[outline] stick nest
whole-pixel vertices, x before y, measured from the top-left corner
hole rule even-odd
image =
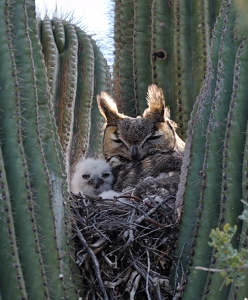
[[[177,217],[175,213],[175,196],[169,196],[163,199],[159,197],[142,200],[136,197],[128,196],[117,197],[113,200],[104,200],[99,197],[87,197],[72,194],[71,198],[76,262],[81,271],[86,293],[86,299],[92,300],[135,299],[144,299],[159,300],[172,299],[173,292],[169,283],[170,269],[172,265],[172,257],[177,231]]]

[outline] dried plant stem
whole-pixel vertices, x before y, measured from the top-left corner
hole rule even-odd
[[[75,221],[74,220],[73,224],[75,227],[79,238],[82,244],[83,245],[90,256],[94,265],[95,276],[96,276],[99,286],[103,294],[104,300],[109,300],[108,296],[105,289],[104,284],[101,277],[100,268],[98,261],[94,253],[94,252],[88,245],[82,234]]]

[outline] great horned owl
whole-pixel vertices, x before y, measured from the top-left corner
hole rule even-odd
[[[157,182],[161,181],[163,185],[170,184],[169,189],[176,189],[178,181],[185,144],[181,138],[176,134],[176,124],[170,118],[169,109],[165,107],[165,103],[162,89],[153,84],[148,87],[147,101],[148,107],[144,112],[142,117],[132,118],[118,112],[117,106],[113,99],[105,92],[101,92],[97,99],[99,109],[106,121],[103,140],[103,155],[112,167],[115,179],[114,188],[117,191],[121,191],[127,187],[136,187],[149,177],[154,178],[159,177]],[[172,180],[164,179],[168,176]],[[164,178],[160,177],[164,173]]]
[[[88,158],[81,161],[76,165],[75,171],[72,177],[71,182],[71,191],[76,194],[80,193],[80,192],[86,195],[92,196],[96,196],[103,192],[111,189],[114,178],[110,166],[105,160],[101,159]]]

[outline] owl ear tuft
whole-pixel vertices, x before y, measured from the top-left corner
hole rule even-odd
[[[147,118],[151,118],[156,120],[159,122],[161,122],[165,121],[165,117],[168,117],[168,108],[165,107],[165,102],[163,92],[161,88],[154,84],[153,84],[149,86],[148,87],[147,100],[148,108],[144,111],[143,116],[143,117]]]
[[[99,110],[102,115],[105,119],[108,125],[115,125],[117,120],[123,119],[123,118],[122,114],[118,113],[118,111],[116,103],[114,101],[106,92],[102,91],[100,95],[97,95],[97,101]]]

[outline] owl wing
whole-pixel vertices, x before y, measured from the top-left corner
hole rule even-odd
[[[149,177],[155,178],[163,174],[168,174],[172,175],[171,171],[172,172],[177,172],[174,174],[179,174],[181,168],[182,162],[182,157],[176,153],[168,154],[164,154],[160,153],[154,156],[150,156],[141,161],[134,164],[131,163],[127,164],[118,165],[117,167],[113,168],[114,175],[116,179],[114,186],[114,190],[120,192],[124,189],[135,187],[140,184],[143,184],[144,180]],[[161,179],[161,185],[165,181],[165,177]],[[175,180],[178,181],[178,175],[176,175]]]

